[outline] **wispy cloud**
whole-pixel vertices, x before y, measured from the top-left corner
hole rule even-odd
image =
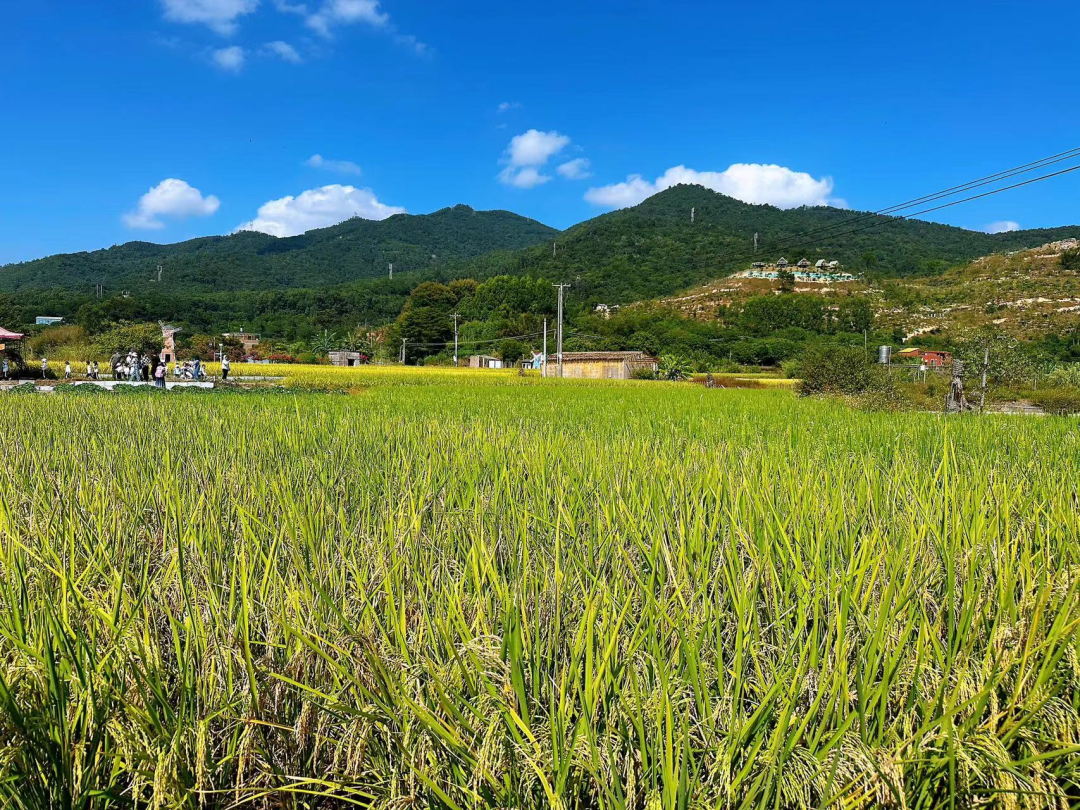
[[[580,180],[587,179],[593,176],[591,170],[591,162],[586,158],[577,158],[561,164],[557,167],[557,171],[560,176],[569,180]]]
[[[362,170],[360,166],[353,161],[343,160],[335,160],[327,159],[319,154],[315,154],[304,163],[310,167],[345,174],[349,174],[358,176],[362,174]]]
[[[243,48],[239,46],[231,46],[215,50],[211,54],[211,59],[216,66],[224,71],[236,73],[241,71],[245,62],[245,52]]]
[[[1020,224],[1015,221],[1004,220],[993,222],[984,227],[984,232],[991,234],[997,234],[1021,230]]]
[[[216,32],[224,36],[230,36],[237,30],[237,18],[254,12],[258,5],[258,0],[161,0],[166,19],[174,22],[206,25]]]
[[[263,52],[287,62],[294,64],[300,64],[304,61],[297,50],[290,44],[284,41],[277,40],[266,43],[263,47]]]
[[[523,104],[520,102],[514,102],[504,101],[497,106],[497,113],[502,114],[514,110],[519,110],[523,108]]]

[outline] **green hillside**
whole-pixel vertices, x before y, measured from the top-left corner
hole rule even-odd
[[[506,211],[477,211],[461,205],[424,215],[396,215],[380,222],[356,218],[295,237],[279,238],[260,233],[242,232],[227,236],[201,238],[167,246],[135,241],[100,251],[58,255],[0,268],[0,292],[61,289],[69,293],[92,292],[99,283],[104,285],[106,294],[126,291],[132,294],[189,294],[212,291],[317,288],[386,276],[388,263],[394,263],[396,273],[424,271],[499,249],[514,250],[548,240],[559,232],[540,223]],[[162,283],[156,281],[158,264],[163,266]]]
[[[1080,226],[1020,231],[993,235],[917,220],[905,220],[822,206],[785,210],[767,205],[750,205],[699,186],[677,186],[653,196],[636,207],[609,213],[575,226],[560,236],[554,257],[550,245],[534,246],[514,253],[483,256],[467,264],[463,275],[524,274],[573,282],[576,297],[598,302],[623,303],[668,295],[748,266],[754,259],[753,234],[760,234],[760,248],[755,258],[772,261],[783,255],[790,260],[827,258],[839,260],[849,268],[889,277],[941,274],[951,266],[991,253],[1031,248],[1058,239],[1080,236]],[[865,216],[870,217],[850,226],[841,225]]]
[[[411,292],[421,282],[513,276],[573,283],[566,303],[570,312],[588,312],[596,303],[626,303],[667,297],[746,267],[753,260],[833,258],[871,278],[930,278],[981,256],[1030,248],[1067,237],[1080,237],[1080,225],[991,235],[932,223],[868,215],[853,234],[848,223],[867,214],[828,207],[783,210],[767,205],[749,205],[698,186],[678,186],[658,194],[635,207],[602,215],[561,232],[506,211],[479,212],[462,205],[421,216],[399,215],[380,222],[357,219],[295,237],[280,239],[255,232],[204,238],[167,246],[135,242],[95,252],[62,255],[0,268],[0,322],[11,328],[26,328],[38,314],[60,315],[93,329],[114,321],[169,320],[199,332],[227,331],[240,324],[274,337],[305,337],[318,330],[353,330],[358,323],[385,324],[395,321]],[[753,254],[753,233],[760,233],[761,249]],[[164,267],[162,283],[154,280],[159,263]],[[396,266],[394,280],[386,278],[390,261]],[[95,296],[96,284],[104,284],[104,297]]]

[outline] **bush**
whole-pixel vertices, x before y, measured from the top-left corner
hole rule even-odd
[[[1061,260],[1061,268],[1065,270],[1080,270],[1080,248],[1073,248],[1062,253]]]
[[[815,346],[805,352],[799,362],[800,379],[799,393],[804,396],[825,394],[852,395],[862,394],[870,389],[874,381],[874,367],[867,358],[862,348],[834,346]]]
[[[1043,388],[1031,393],[1030,398],[1032,402],[1041,407],[1048,413],[1058,415],[1067,415],[1080,413],[1080,388],[1064,387]]]
[[[124,324],[113,328],[95,338],[95,350],[102,356],[108,356],[116,354],[124,354],[134,350],[140,354],[155,355],[161,351],[163,344],[163,337],[159,326],[155,324]]]

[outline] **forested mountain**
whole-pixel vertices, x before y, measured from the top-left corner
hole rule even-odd
[[[606,214],[571,228],[558,237],[554,255],[550,244],[538,245],[512,253],[489,254],[467,262],[458,274],[480,277],[520,273],[574,283],[574,296],[596,302],[623,303],[667,295],[747,267],[753,260],[837,259],[850,270],[894,277],[940,274],[954,264],[992,253],[1030,248],[1059,239],[1080,236],[1080,226],[1018,231],[994,235],[917,220],[907,220],[827,207],[784,210],[768,205],[750,205],[699,186],[680,186],[661,192],[637,206]],[[759,233],[760,248],[753,252],[753,234]]]
[[[92,293],[102,283],[106,295],[125,291],[133,294],[184,294],[238,290],[277,290],[323,287],[387,276],[390,262],[398,273],[424,271],[496,250],[515,250],[549,239],[559,232],[540,223],[506,211],[477,211],[461,204],[426,215],[396,215],[380,222],[356,218],[294,237],[279,238],[256,232],[240,232],[227,236],[202,238],[169,245],[133,242],[98,251],[59,255],[0,268],[0,292],[58,289],[71,293]],[[162,266],[162,282],[156,282],[158,264]]]
[[[463,205],[420,216],[399,215],[380,222],[354,219],[300,236],[282,239],[250,232],[162,246],[136,242],[90,253],[68,254],[0,268],[0,322],[9,328],[27,328],[37,314],[60,315],[93,331],[114,321],[169,320],[201,332],[230,331],[241,325],[273,337],[298,339],[324,329],[340,331],[395,321],[413,288],[422,282],[514,276],[573,283],[566,302],[569,312],[588,312],[598,303],[625,303],[665,297],[748,266],[754,260],[837,258],[849,269],[878,277],[934,276],[979,256],[1034,247],[1054,240],[1080,236],[1080,226],[988,234],[916,220],[903,220],[826,207],[783,210],[767,205],[749,205],[698,186],[677,186],[654,196],[635,207],[602,215],[561,232],[506,211],[477,212]],[[753,252],[753,234],[760,235],[760,250]],[[387,279],[388,263],[396,265],[394,279]],[[159,263],[163,267],[162,282],[154,281]],[[104,296],[95,296],[96,284],[104,284]]]

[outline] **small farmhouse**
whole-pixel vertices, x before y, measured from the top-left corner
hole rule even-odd
[[[469,368],[495,369],[499,369],[503,368],[503,361],[497,357],[482,355],[474,355],[469,358]]]
[[[369,360],[369,356],[361,352],[340,350],[341,351],[330,351],[328,355],[331,365],[339,367],[353,367],[366,364]]]
[[[234,333],[227,333],[223,336],[228,339],[237,339],[241,344],[245,353],[250,353],[260,345],[260,335],[248,333],[242,331]]]
[[[637,371],[658,371],[659,361],[643,352],[625,351],[612,352],[571,352],[563,354],[562,374],[564,378],[609,379],[631,379]]]
[[[897,358],[902,361],[915,362],[931,368],[940,368],[952,364],[952,354],[946,351],[928,350],[924,350],[914,347],[910,347],[901,350],[897,354]]]

